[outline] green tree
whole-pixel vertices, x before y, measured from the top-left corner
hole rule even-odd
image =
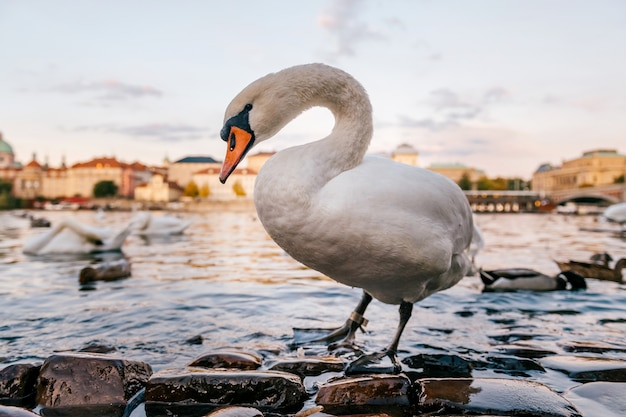
[[[477,190],[491,190],[492,184],[491,180],[487,177],[483,176],[478,179],[476,184]]]
[[[622,185],[625,181],[625,176],[623,173],[622,175],[617,177],[614,179],[614,183],[622,183]]]
[[[111,197],[116,196],[119,188],[113,181],[108,180],[100,181],[94,185],[93,192],[94,197],[98,198]]]
[[[491,180],[491,181],[492,190],[498,190],[502,191],[508,189],[508,180],[504,178],[500,177]]]
[[[240,181],[236,181],[233,185],[233,190],[238,197],[244,197],[246,196],[246,192],[243,186]]]
[[[12,189],[12,183],[4,180],[1,177],[0,180],[0,193],[11,193]]]
[[[190,181],[186,186],[183,192],[183,196],[195,198],[199,195],[199,190],[198,186],[194,181]]]
[[[205,183],[200,189],[199,192],[200,197],[205,198],[209,197],[211,193],[209,185]]]
[[[4,180],[0,178],[0,209],[10,209],[15,207],[15,202],[11,194],[12,187],[12,183]]]
[[[472,183],[469,174],[466,172],[464,172],[458,182],[459,187],[463,190],[471,190],[472,186]]]

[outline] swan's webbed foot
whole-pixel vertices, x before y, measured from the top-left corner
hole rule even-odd
[[[363,330],[368,321],[363,316],[367,307],[372,299],[371,295],[364,291],[360,302],[350,316],[342,326],[329,332],[323,336],[295,342],[291,346],[298,347],[307,344],[325,344],[330,345],[328,349],[332,350],[343,347],[355,350],[354,342],[356,330],[359,329]],[[315,329],[299,329],[311,331]],[[320,329],[317,329],[319,334]]]
[[[402,372],[402,367],[399,362],[395,351],[383,350],[383,351],[371,354],[363,355],[349,364],[345,371],[345,375],[350,375],[376,373],[385,373],[396,374]]]
[[[360,328],[363,332],[363,327],[367,324],[367,320],[358,313],[353,312],[348,320],[343,325],[338,328],[329,330],[323,329],[299,329],[299,330],[319,333],[324,331],[328,331],[330,332],[322,336],[311,339],[298,341],[293,343],[293,347],[297,347],[309,344],[324,344],[329,345],[329,350],[334,350],[338,348],[345,347],[350,348],[354,351],[354,342],[356,330]]]

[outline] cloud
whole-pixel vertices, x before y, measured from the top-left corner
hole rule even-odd
[[[364,0],[334,0],[327,9],[318,16],[318,23],[322,28],[326,29],[335,40],[335,47],[331,54],[336,57],[339,56],[355,56],[357,45],[363,42],[372,40],[379,41],[386,40],[386,36],[374,29],[367,23],[360,19],[360,14],[365,4]],[[402,27],[402,23],[399,20],[395,19],[386,21],[388,25],[394,27]]]
[[[97,94],[97,99],[104,101],[121,101],[131,99],[147,97],[159,97],[164,94],[156,88],[151,86],[130,84],[121,82],[116,80],[101,80],[90,82],[75,82],[57,85],[51,89],[52,91],[69,94],[92,93]]]
[[[447,88],[442,88],[431,91],[423,104],[430,108],[432,115],[429,117],[417,119],[404,114],[398,115],[398,121],[397,126],[405,128],[421,128],[433,131],[440,131],[455,127],[461,126],[465,121],[474,120],[486,115],[490,106],[503,101],[510,97],[510,93],[506,89],[499,87],[493,87],[475,96],[463,96]]]
[[[123,126],[112,124],[85,126],[74,129],[76,131],[93,131],[125,135],[138,139],[155,140],[162,142],[178,142],[190,140],[198,140],[213,135],[207,129],[191,125],[181,124],[154,123],[132,126]]]

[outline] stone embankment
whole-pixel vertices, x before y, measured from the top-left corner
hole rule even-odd
[[[164,369],[154,373],[149,364],[100,353],[61,353],[52,355],[41,364],[12,364],[0,369],[0,417],[44,416],[103,416],[128,417],[136,406],[143,404],[146,416],[276,417],[281,416],[307,417],[340,416],[379,417],[480,415],[484,416],[579,417],[583,415],[575,404],[582,404],[595,410],[605,410],[608,415],[625,415],[626,407],[622,394],[626,388],[626,361],[576,356],[548,356],[549,352],[522,349],[517,357],[504,355],[486,358],[484,362],[464,359],[455,355],[416,355],[403,359],[406,371],[400,375],[382,374],[347,376],[343,374],[344,360],[334,357],[313,357],[263,358],[259,353],[240,350],[219,350],[206,353],[179,369]],[[557,393],[545,385],[521,377],[548,369],[561,373],[582,384],[564,393]],[[472,377],[472,371],[493,370],[495,377]]]

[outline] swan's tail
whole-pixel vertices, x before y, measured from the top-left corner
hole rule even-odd
[[[478,271],[479,273],[479,268],[476,266],[475,259],[479,251],[483,249],[485,245],[485,241],[482,233],[479,227],[478,227],[474,221],[473,226],[472,240],[469,247],[467,249],[467,255],[471,262],[471,267],[467,275],[470,276],[474,276]]]

